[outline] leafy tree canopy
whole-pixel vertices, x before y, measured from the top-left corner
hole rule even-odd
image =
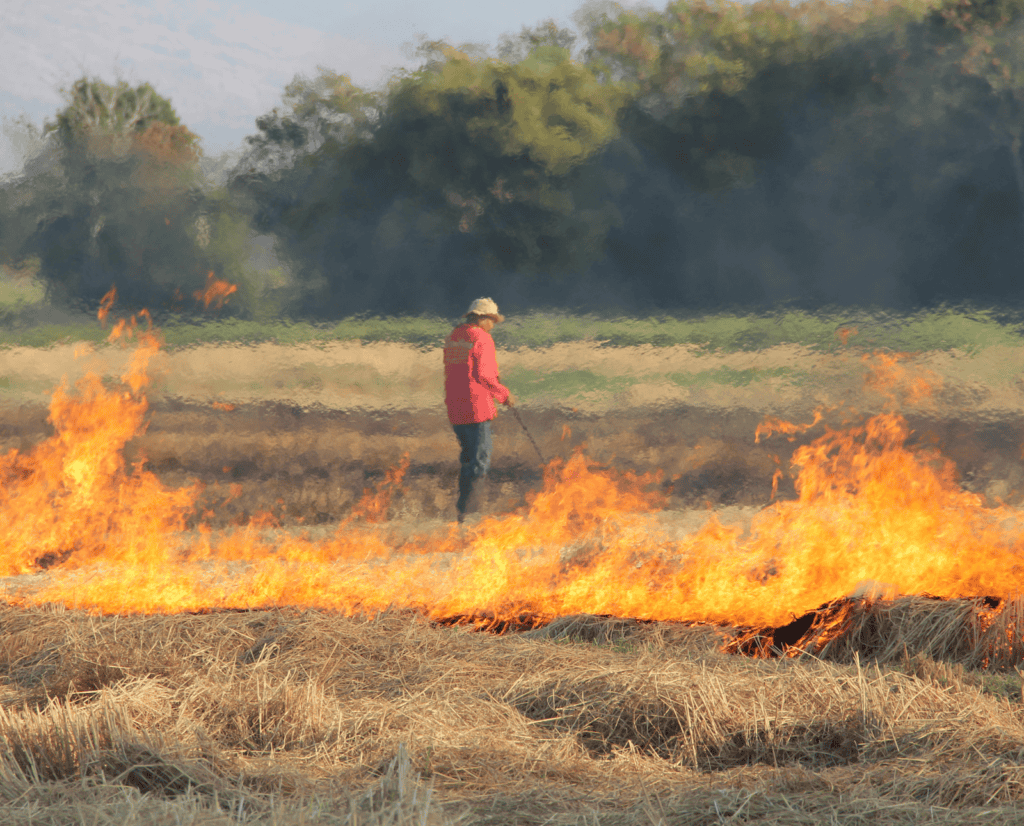
[[[109,85],[102,80],[82,77],[64,91],[65,105],[55,118],[44,125],[44,133],[55,132],[64,148],[84,148],[90,151],[102,151],[97,144],[101,141],[116,149],[127,150],[133,138],[144,134],[157,124],[165,136],[175,136],[168,141],[176,152],[197,152],[197,138],[185,129],[172,129],[180,126],[180,121],[169,99],[159,96],[150,84],[144,83],[134,88],[124,81]]]
[[[209,274],[240,276],[238,260],[243,254],[236,237],[245,234],[245,222],[234,209],[204,191],[200,184],[198,137],[181,123],[170,101],[146,83],[133,87],[123,81],[111,85],[99,79],[81,78],[64,91],[65,105],[44,128],[56,150],[57,163],[19,182],[5,200],[16,205],[13,225],[22,228],[10,257],[36,256],[51,299],[93,307],[113,285],[123,306],[161,311],[194,309],[187,298],[206,284]],[[248,286],[242,283],[239,295],[246,295]]]
[[[355,85],[347,75],[337,73],[325,67],[318,67],[316,75],[309,77],[298,75],[286,86],[283,96],[283,109],[276,108],[256,120],[257,134],[246,138],[249,150],[236,166],[236,176],[257,176],[277,173],[294,165],[299,159],[328,145],[328,150],[335,152],[352,140],[368,140],[379,112],[380,103],[378,96]]]
[[[297,78],[286,90],[285,107],[261,118],[251,154],[239,166],[233,184],[252,198],[262,227],[275,229],[285,240],[302,280],[315,294],[317,307],[342,306],[354,311],[383,295],[393,305],[413,298],[386,285],[413,277],[394,249],[411,245],[433,250],[439,267],[450,267],[450,247],[458,247],[463,258],[485,260],[499,268],[542,271],[592,259],[600,247],[600,234],[611,218],[606,204],[581,202],[580,187],[603,185],[588,179],[588,163],[618,135],[617,115],[628,96],[622,84],[601,83],[587,67],[571,59],[566,33],[548,26],[507,41],[502,49],[511,59],[493,58],[440,42],[423,44],[424,67],[395,78],[389,89],[378,97],[354,88],[347,79],[323,70],[314,80]],[[417,277],[436,281],[452,277],[421,261]]]

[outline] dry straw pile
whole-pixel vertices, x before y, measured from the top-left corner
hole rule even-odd
[[[0,822],[7,824],[440,824],[804,824],[1021,823],[1024,817],[1024,719],[1018,699],[987,694],[984,675],[911,652],[897,667],[803,659],[757,660],[723,654],[717,631],[573,617],[528,634],[497,637],[392,614],[361,620],[294,610],[166,617],[98,617],[59,610],[0,609]]]
[[[784,652],[789,655],[804,653],[833,661],[850,663],[856,659],[867,659],[878,664],[901,663],[914,655],[956,666],[961,674],[967,669],[1016,670],[1024,661],[1024,597],[1002,600],[986,598],[942,600],[924,596],[906,596],[895,599],[842,599],[825,606],[779,629],[756,629],[737,633],[723,646],[727,651],[762,654]]]

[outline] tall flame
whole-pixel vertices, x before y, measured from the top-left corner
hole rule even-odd
[[[119,388],[106,388],[99,377],[91,372],[76,383],[74,395],[64,383],[52,395],[48,417],[56,433],[24,456],[14,449],[0,460],[0,540],[4,549],[0,557],[0,576],[28,572],[44,564],[71,569],[98,560],[131,564],[134,559],[157,557],[165,547],[165,536],[182,530],[196,494],[195,488],[167,490],[154,475],[137,467],[128,469],[122,452],[125,445],[144,429],[148,403],[142,392],[148,381],[147,367],[160,342],[152,331],[138,331],[134,316],[129,322],[119,322],[110,334],[110,340],[135,340],[136,344]],[[104,320],[115,295],[112,290],[101,306],[100,318]]]
[[[141,466],[126,467],[124,445],[146,427],[146,366],[159,344],[155,334],[130,322],[114,330],[135,340],[136,349],[120,386],[108,387],[94,374],[54,392],[49,412],[55,434],[25,455],[14,450],[0,461],[0,574],[11,576],[46,568],[46,577],[9,581],[5,597],[19,604],[57,603],[104,612],[170,612],[287,605],[314,606],[351,614],[398,607],[438,618],[548,618],[580,612],[670,620],[699,620],[742,625],[775,625],[853,591],[865,580],[884,581],[902,593],[927,593],[944,597],[1016,594],[1024,584],[1024,514],[1004,506],[990,507],[957,484],[953,465],[933,450],[909,450],[906,420],[891,410],[844,429],[829,428],[794,454],[797,499],[772,503],[757,515],[748,534],[712,519],[698,532],[678,539],[659,527],[658,512],[666,504],[658,475],[636,475],[599,468],[580,451],[546,466],[542,485],[517,512],[410,538],[397,538],[385,519],[390,495],[400,485],[408,460],[388,474],[381,492],[370,492],[326,540],[254,523],[221,535],[193,522],[198,488],[169,489]],[[887,374],[904,396],[924,393],[916,378],[903,375],[897,361],[882,359],[871,380],[880,385]],[[758,437],[799,432],[802,428],[769,421]]]

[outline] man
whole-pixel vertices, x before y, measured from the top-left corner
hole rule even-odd
[[[444,350],[445,390],[448,415],[461,448],[460,457],[459,496],[456,504],[459,523],[463,522],[466,514],[478,511],[480,498],[479,483],[489,469],[492,448],[491,421],[496,415],[494,400],[512,408],[515,401],[509,390],[500,383],[494,343],[490,333],[494,326],[504,320],[495,302],[488,297],[474,300],[464,315],[465,322],[454,329],[446,340]]]

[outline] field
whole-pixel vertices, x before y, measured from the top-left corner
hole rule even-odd
[[[1004,589],[930,601],[914,590],[849,601],[853,588],[829,594],[845,628],[812,656],[753,659],[727,650],[757,651],[757,623],[695,617],[642,612],[537,610],[539,627],[526,618],[497,635],[417,609],[398,593],[363,610],[263,597],[153,615],[76,609],[90,600],[34,601],[33,590],[62,575],[77,551],[37,557],[34,569],[5,580],[9,604],[0,613],[0,819],[5,823],[395,823],[649,824],[1016,823],[1024,816],[1024,709],[1021,705],[1019,566],[1009,568]],[[792,459],[823,436],[897,410],[907,423],[909,452],[937,451],[957,465],[949,493],[1012,533],[1024,492],[1021,465],[1024,357],[1016,327],[990,318],[949,313],[911,319],[746,319],[609,321],[538,316],[509,327],[499,345],[501,370],[544,457],[568,468],[577,450],[589,459],[594,480],[655,472],[642,484],[657,506],[592,519],[598,537],[572,554],[605,553],[626,535],[638,569],[647,564],[637,542],[686,542],[698,532],[734,529],[729,542],[744,543],[772,501],[799,504]],[[430,566],[453,565],[517,526],[515,513],[540,522],[538,491],[551,486],[531,443],[511,415],[499,415],[485,519],[452,540],[457,456],[441,403],[436,321],[400,322],[351,322],[351,327],[251,335],[232,324],[171,328],[149,363],[147,428],[124,446],[127,465],[152,474],[169,490],[202,483],[181,535],[304,536],[307,567],[320,564],[308,550],[339,531],[389,550],[375,562],[381,581],[417,554]],[[51,390],[92,370],[112,381],[126,370],[132,349],[36,328],[37,345],[0,349],[0,448],[27,456],[54,432],[46,413]],[[555,550],[556,591],[582,581],[598,563]],[[364,490],[385,489],[406,455],[409,463],[400,484],[369,520]],[[817,410],[824,418],[816,427],[754,435],[767,418],[810,424]],[[581,536],[592,528],[585,513],[555,511],[572,520]]]

